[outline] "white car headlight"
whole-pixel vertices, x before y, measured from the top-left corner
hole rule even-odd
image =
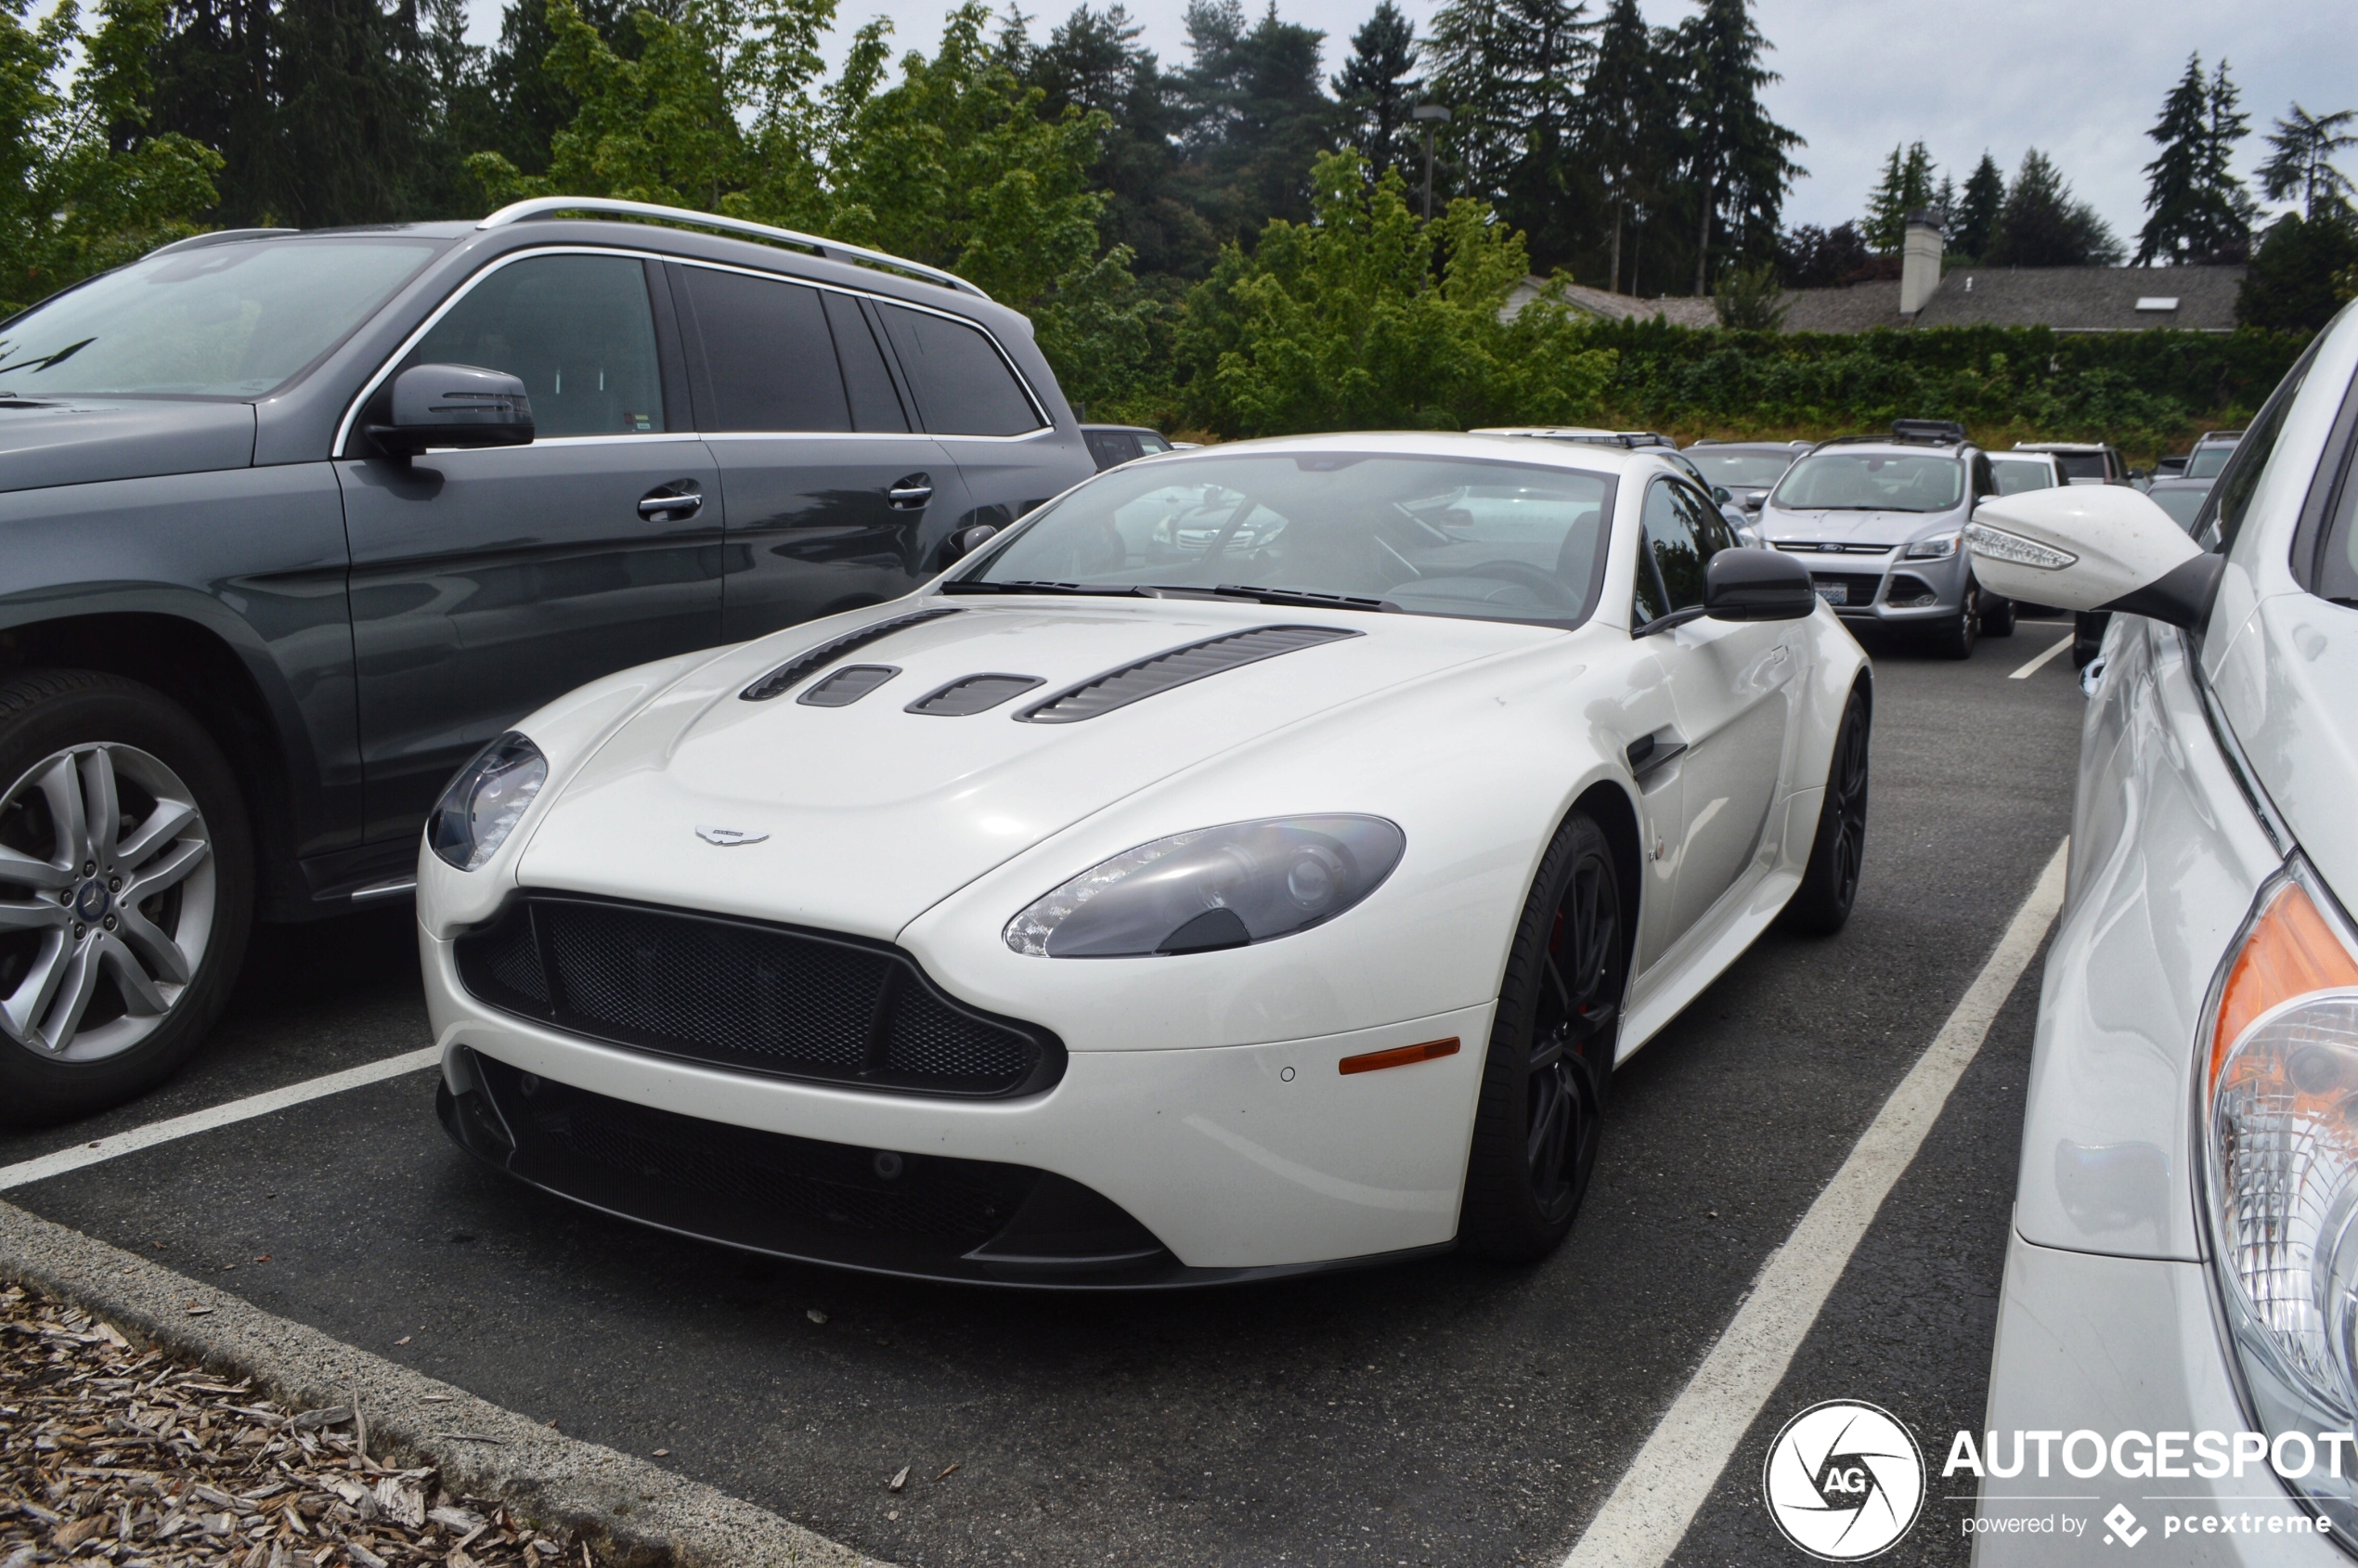
[[[1192,831],[1152,841],[1114,856],[1054,889],[1015,916],[1003,933],[1009,948],[1019,954],[1054,957],[1113,957],[1203,952],[1272,940],[1317,926],[1360,902],[1388,876],[1405,850],[1405,836],[1394,823],[1378,817],[1339,814],[1255,821]]]
[[[1903,558],[1910,560],[1931,560],[1947,559],[1956,554],[1961,547],[1962,533],[1951,533],[1917,540],[1908,545],[1903,552]]]
[[[547,759],[530,739],[514,731],[501,734],[453,778],[428,822],[429,843],[439,857],[463,872],[482,866],[508,837],[548,777]]]
[[[2235,1349],[2255,1419],[2271,1435],[2300,1432],[2319,1456],[2309,1475],[2287,1480],[2345,1529],[2358,1524],[2358,1455],[2345,1447],[2339,1465],[2328,1464],[2319,1432],[2351,1432],[2358,1410],[2358,954],[2323,890],[2298,865],[2265,887],[2216,984],[2209,1027],[2200,1041],[2208,1080],[2204,1206]]]

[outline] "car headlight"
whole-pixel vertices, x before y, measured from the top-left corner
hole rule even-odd
[[[1962,533],[1951,533],[1917,540],[1908,545],[1903,552],[1903,558],[1910,560],[1937,560],[1949,558],[1956,554],[1961,547]]]
[[[1003,933],[1009,948],[1019,954],[1054,957],[1106,957],[1196,952],[1273,940],[1319,925],[1360,902],[1388,876],[1405,850],[1405,836],[1395,824],[1380,817],[1338,814],[1254,821],[1191,831],[1151,841],[1105,861],[1051,891],[1014,917]]]
[[[486,863],[508,837],[548,777],[547,760],[533,742],[517,732],[502,733],[453,778],[428,821],[429,844],[439,857],[458,869],[471,871]]]
[[[2328,1464],[2321,1432],[2351,1433],[2358,1407],[2358,954],[2328,896],[2299,862],[2266,885],[2223,966],[2201,1046],[2208,1080],[2205,1173],[2209,1247],[2253,1419],[2271,1435],[2300,1433],[2318,1457],[2309,1474],[2286,1480],[2332,1518],[2339,1533],[2358,1528],[2358,1465]]]

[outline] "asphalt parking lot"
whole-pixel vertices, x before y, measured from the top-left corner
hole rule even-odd
[[[2067,656],[2011,679],[2069,627],[2031,621],[1958,665],[1879,644],[1867,871],[1849,928],[1823,941],[1771,934],[1621,1072],[1598,1179],[1570,1244],[1527,1272],[1445,1258],[1366,1273],[1173,1297],[1048,1299],[868,1279],[755,1260],[590,1215],[486,1173],[449,1144],[433,1115],[433,1076],[421,1070],[105,1161],[8,1193],[17,1203],[584,1438],[645,1456],[894,1562],[1485,1564],[1560,1562],[1734,1313],[1750,1284],[1954,1007],[2068,829],[2082,701]],[[1963,1564],[1962,1501],[1936,1475],[1950,1432],[1979,1423],[2038,985],[2033,963],[1673,1561],[1686,1565],[1795,1562],[1757,1503],[1764,1446],[1788,1415],[1827,1397],[1870,1399],[1911,1424],[1936,1466],[1924,1519],[1884,1562]],[[164,1091],[89,1123],[0,1139],[1,1165],[429,1044],[407,908],[312,927],[265,929],[232,1010],[202,1061]]]

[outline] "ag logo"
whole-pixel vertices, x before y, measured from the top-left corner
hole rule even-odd
[[[1873,1557],[1896,1544],[1915,1521],[1925,1494],[1924,1460],[1911,1434],[1896,1418],[1872,1404],[1837,1400],[1810,1406],[1788,1421],[1771,1444],[1764,1470],[1764,1491],[1770,1516],[1792,1544],[1820,1561],[1853,1562]]]

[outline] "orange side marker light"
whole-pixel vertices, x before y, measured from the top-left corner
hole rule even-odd
[[[1452,1056],[1460,1052],[1460,1042],[1456,1036],[1426,1043],[1392,1048],[1341,1058],[1339,1063],[1339,1071],[1345,1075],[1380,1070]]]

